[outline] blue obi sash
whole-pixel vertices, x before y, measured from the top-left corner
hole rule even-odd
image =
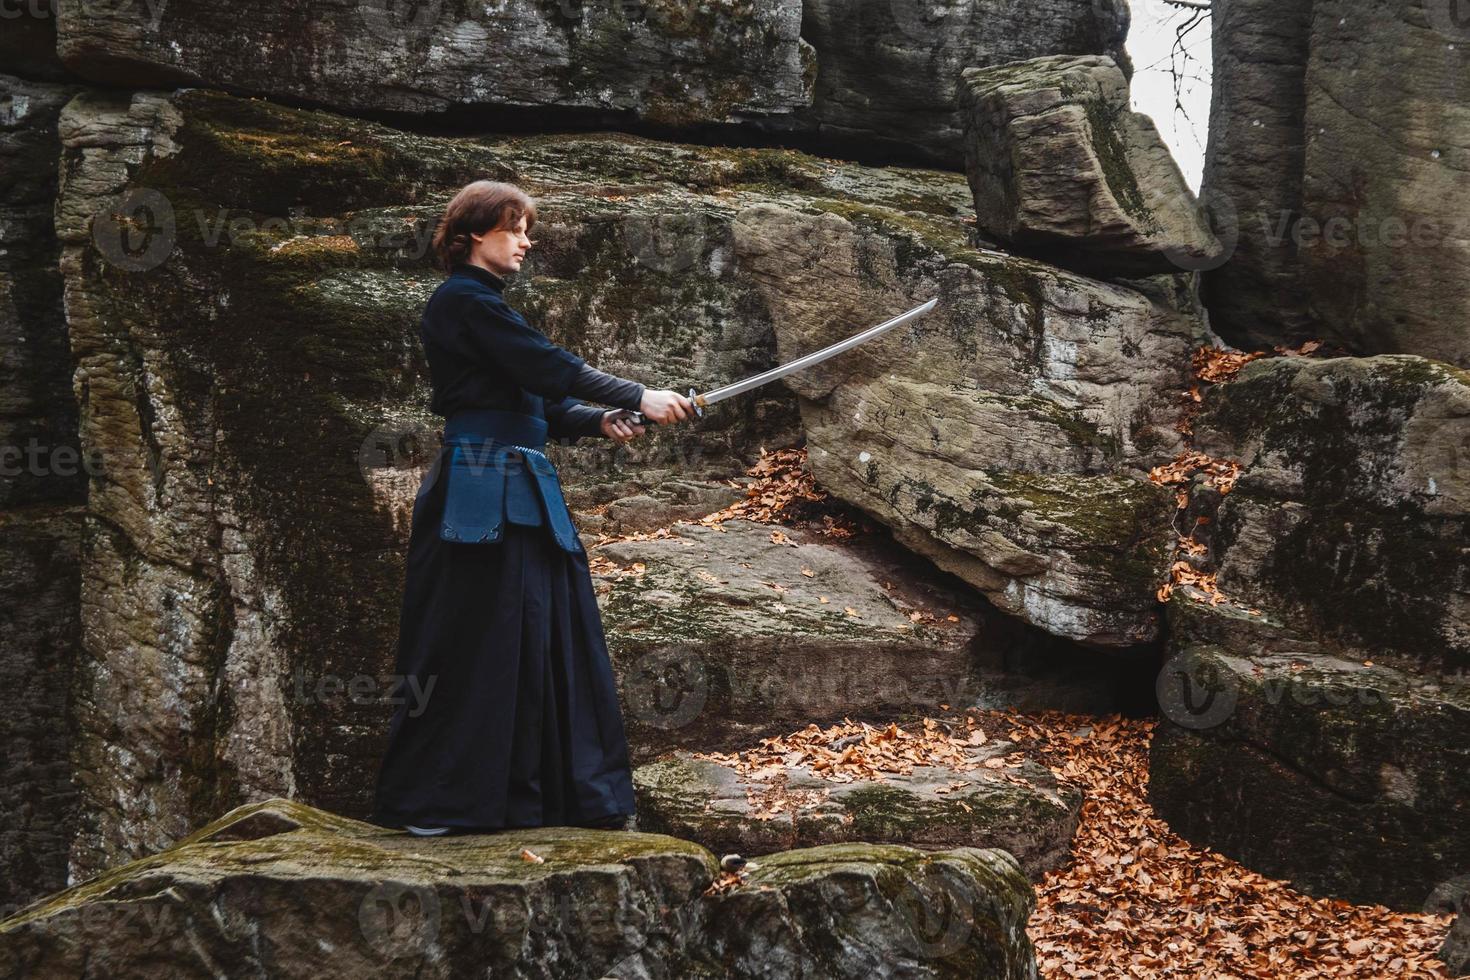
[[[529,526],[548,524],[558,545],[570,553],[585,551],[573,526],[555,467],[542,451],[548,437],[546,420],[522,413],[488,409],[457,411],[446,423],[444,433],[448,480],[440,538],[458,543],[494,543],[501,540],[505,523]]]

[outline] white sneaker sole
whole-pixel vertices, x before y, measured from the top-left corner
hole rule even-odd
[[[430,828],[426,828],[409,825],[405,825],[404,829],[416,836],[424,837],[441,835],[447,833],[450,828],[444,827]]]

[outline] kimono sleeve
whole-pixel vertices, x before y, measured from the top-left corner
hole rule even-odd
[[[601,436],[601,422],[606,410],[585,403],[576,398],[568,397],[556,403],[545,403],[543,411],[548,424],[548,438],[554,440],[565,440],[574,444],[581,436]]]
[[[539,395],[550,402],[559,402],[565,398],[584,360],[554,343],[533,327],[517,312],[501,300],[477,296],[469,305],[463,330],[466,342],[472,351],[486,362],[500,369],[519,387]]]

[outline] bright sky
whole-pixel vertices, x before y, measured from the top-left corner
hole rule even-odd
[[[1129,0],[1133,18],[1126,46],[1135,69],[1132,81],[1133,109],[1151,116],[1191,187],[1198,192],[1207,135],[1210,98],[1210,19],[1208,15],[1185,36],[1184,45],[1189,61],[1175,54],[1173,62],[1183,75],[1179,99],[1184,111],[1176,110],[1174,82],[1170,75],[1171,53],[1177,28],[1188,22],[1194,11],[1173,6],[1162,0]]]

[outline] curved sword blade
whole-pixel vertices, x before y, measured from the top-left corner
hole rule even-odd
[[[698,396],[701,404],[708,405],[745,392],[795,372],[819,363],[883,334],[932,310],[937,303],[937,297],[917,307],[876,326],[866,329],[843,340],[761,373]]]

